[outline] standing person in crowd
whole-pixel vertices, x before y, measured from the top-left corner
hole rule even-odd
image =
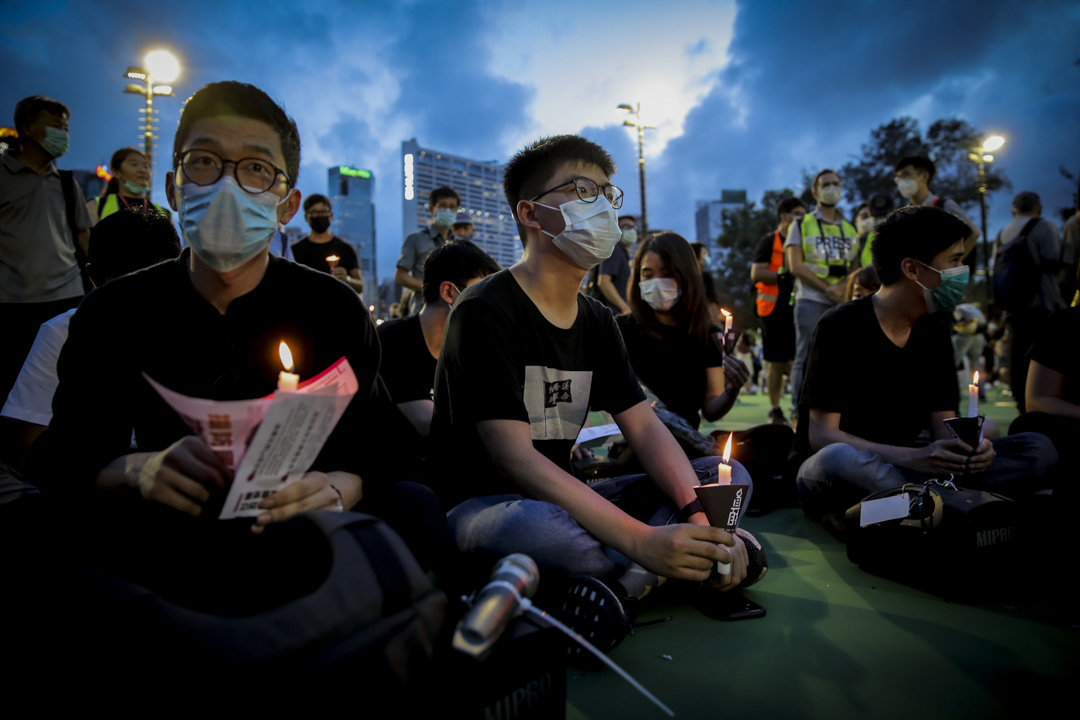
[[[817,173],[812,182],[811,191],[818,204],[812,213],[806,213],[800,222],[793,222],[789,229],[785,244],[787,266],[795,277],[796,298],[794,312],[796,336],[796,350],[792,368],[791,381],[793,398],[799,398],[805,363],[812,335],[822,315],[834,305],[842,301],[848,274],[858,267],[858,234],[854,227],[844,219],[837,206],[842,196],[841,178],[834,170],[826,169]],[[793,418],[798,419],[798,403],[793,409]]]
[[[90,238],[87,271],[96,286],[101,286],[110,280],[177,257],[181,250],[179,239],[170,219],[164,214],[144,212],[141,208],[135,207],[110,214],[95,225]],[[24,457],[34,442],[51,422],[53,397],[58,383],[57,362],[62,348],[67,338],[70,319],[75,312],[73,308],[51,319],[42,325],[0,415],[11,420],[17,453]]]
[[[469,240],[460,240],[440,246],[430,253],[424,263],[424,305],[418,314],[382,323],[377,330],[382,349],[381,375],[397,407],[422,437],[428,437],[434,407],[433,394],[437,361],[440,354],[446,320],[455,301],[468,286],[501,269],[496,261]]]
[[[960,303],[953,312],[953,333],[954,359],[958,373],[958,382],[961,387],[970,384],[974,371],[981,371],[981,376],[989,380],[988,373],[979,366],[986,346],[986,317],[975,303]],[[980,383],[980,397],[984,399],[985,383]]]
[[[1055,310],[1065,307],[1057,280],[1062,252],[1061,240],[1056,225],[1042,216],[1041,200],[1035,192],[1023,191],[1014,196],[1012,207],[1013,221],[999,232],[994,244],[995,272],[1006,273],[1008,264],[1018,262],[1021,257],[1029,258],[1033,265],[1019,269],[1022,275],[1032,273],[1039,276],[1037,284],[1032,283],[1033,295],[1029,298],[1017,298],[1018,306],[1007,309],[1005,321],[1011,328],[1010,367],[1010,386],[1020,414],[1026,412],[1025,396],[1028,367],[1027,356],[1044,320]]]
[[[884,221],[889,214],[895,209],[895,203],[891,195],[873,195],[867,202],[866,207],[868,217],[864,214],[857,227],[859,234],[859,254],[861,267],[866,268],[871,267],[872,263],[871,251],[873,240],[873,230]]]
[[[977,227],[954,200],[933,194],[929,186],[936,174],[936,166],[930,158],[919,156],[909,156],[898,162],[895,169],[894,180],[901,195],[908,200],[908,206],[926,206],[939,207],[965,222],[970,230],[964,241],[965,259],[972,251],[981,233]]]
[[[691,245],[672,231],[647,235],[635,258],[629,291],[631,313],[616,317],[634,374],[673,412],[681,416],[696,430],[700,425],[702,416],[709,421],[716,421],[729,412],[751,373],[745,362],[722,352],[722,330],[710,321],[701,276]]]
[[[428,205],[432,218],[431,222],[425,227],[409,235],[405,238],[395,272],[395,283],[411,292],[408,309],[403,315],[413,314],[419,311],[423,303],[422,297],[423,265],[428,255],[437,247],[453,239],[452,228],[456,221],[460,205],[460,196],[456,190],[446,185],[433,189],[429,194]]]
[[[1031,433],[984,441],[974,448],[952,437],[943,421],[957,415],[959,396],[949,329],[930,314],[932,310],[951,312],[968,287],[968,269],[962,262],[967,225],[939,208],[916,206],[901,208],[876,230],[874,266],[883,284],[877,293],[834,308],[822,318],[815,333],[800,401],[808,415],[797,434],[796,451],[814,453],[798,470],[797,483],[802,508],[814,519],[824,519],[832,531],[843,531],[844,510],[871,493],[930,478],[955,475],[959,484],[1020,497],[1042,489],[1058,457],[1047,438]],[[920,433],[929,426],[932,442],[920,446]],[[852,362],[852,338],[858,343],[858,357]]]
[[[110,161],[110,172],[113,174],[100,198],[91,199],[87,204],[87,209],[94,224],[108,216],[121,210],[130,208],[145,213],[152,207],[161,214],[171,218],[170,210],[148,200],[152,182],[150,174],[150,166],[144,153],[133,147],[125,147],[114,152]]]
[[[591,271],[595,284],[592,290],[592,295],[610,309],[614,315],[629,313],[631,308],[627,303],[627,287],[631,276],[628,248],[637,242],[636,220],[631,216],[619,216],[620,241],[615,247],[610,257],[602,261],[596,268]]]
[[[351,287],[359,294],[363,294],[363,279],[356,252],[350,244],[330,232],[330,226],[333,220],[332,206],[328,197],[318,194],[312,194],[304,200],[303,207],[306,221],[310,228],[310,233],[292,246],[293,259],[298,263],[319,271],[331,274]],[[331,261],[327,259],[335,256],[339,259]]]
[[[4,337],[4,348],[0,355],[0,404],[4,403],[43,322],[78,305],[85,291],[79,258],[85,256],[92,221],[81,189],[69,171],[59,171],[54,161],[68,151],[70,110],[63,103],[37,94],[19,101],[14,110],[14,125],[18,132],[18,143],[0,157],[0,324]]]
[[[785,376],[790,378],[792,374],[792,362],[795,356],[796,338],[791,294],[794,286],[794,276],[785,265],[784,244],[791,223],[800,223],[808,209],[798,197],[788,197],[779,201],[775,210],[779,219],[777,228],[763,237],[757,246],[751,267],[751,278],[756,284],[756,313],[762,320],[762,336],[763,358],[766,363],[766,385],[771,407],[768,418],[771,424],[788,424],[781,406]]]
[[[463,212],[459,212],[456,217],[456,221],[452,227],[453,235],[454,239],[461,240],[467,240],[472,238],[475,233],[475,226],[472,217],[468,214]]]
[[[722,322],[719,299],[712,270],[711,254],[707,246],[703,243],[695,242],[692,246],[700,273],[704,284],[706,300],[709,308],[710,317],[713,323],[718,324]]]
[[[450,314],[438,366],[430,449],[444,495],[460,502],[446,515],[450,531],[461,550],[528,554],[542,567],[554,567],[576,577],[573,606],[582,612],[570,622],[604,651],[629,630],[621,598],[642,597],[664,577],[701,581],[709,579],[717,561],[732,562],[732,573],[716,583],[716,590],[734,589],[747,575],[747,555],[741,538],[710,526],[692,489],[717,468],[715,457],[699,461],[697,472],[650,406],[636,380],[614,318],[598,301],[578,291],[584,275],[610,255],[621,238],[616,215],[624,193],[610,181],[615,165],[606,151],[578,135],[543,138],[518,152],[505,169],[504,186],[525,249],[521,262],[466,289]],[[647,474],[586,485],[571,474],[571,450],[591,408],[610,412]],[[618,504],[632,496],[646,499],[632,516]],[[611,619],[610,634],[593,624],[595,618]],[[736,481],[752,482],[741,466],[733,467]]]

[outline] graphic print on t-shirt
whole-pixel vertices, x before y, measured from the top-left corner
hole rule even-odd
[[[532,440],[572,440],[576,438],[586,418],[591,389],[592,371],[570,371],[538,366],[526,366],[523,398],[529,417]]]

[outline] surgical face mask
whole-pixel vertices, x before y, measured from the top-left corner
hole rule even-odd
[[[45,129],[45,137],[40,143],[43,148],[54,158],[60,157],[66,153],[69,148],[70,138],[68,132],[48,125]]]
[[[856,226],[859,233],[862,234],[867,233],[876,226],[872,217],[865,217],[857,220]]]
[[[918,283],[922,287],[929,313],[940,310],[951,314],[966,292],[969,280],[969,269],[965,264],[959,267],[942,270],[935,269],[924,263],[917,261],[925,267],[939,274],[941,278],[939,285],[931,290]]]
[[[539,206],[561,211],[566,226],[560,234],[555,235],[541,228],[541,232],[551,237],[554,244],[576,264],[586,270],[590,269],[610,257],[621,236],[617,220],[617,213],[606,196],[601,196],[592,202],[586,202],[580,199],[568,202],[556,207],[535,203]]]
[[[671,309],[680,297],[680,290],[674,279],[668,278],[653,278],[646,280],[642,280],[638,283],[642,299],[655,311],[667,311]]]
[[[626,245],[629,246],[633,245],[637,240],[637,232],[635,228],[630,228],[622,231],[621,241]]]
[[[839,203],[842,197],[842,190],[840,186],[831,185],[822,188],[818,199],[821,204],[825,206],[834,206]]]
[[[446,208],[438,209],[435,216],[435,223],[441,228],[450,228],[455,224],[457,213],[456,211]]]
[[[216,184],[205,186],[186,184],[178,186],[180,227],[185,240],[202,260],[217,272],[229,272],[249,261],[268,246],[278,228],[277,209],[285,200],[270,192],[253,195],[242,190],[232,176],[226,173]]]
[[[919,184],[917,180],[906,178],[897,178],[895,181],[901,195],[905,198],[910,198],[917,192]]]
[[[142,186],[127,180],[124,180],[124,188],[133,195],[140,196],[144,195],[151,190],[151,186]]]

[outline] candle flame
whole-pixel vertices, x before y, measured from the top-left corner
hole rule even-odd
[[[286,343],[282,341],[279,346],[279,356],[283,365],[285,370],[291,372],[293,369],[293,357],[290,349]]]
[[[973,380],[973,384],[977,386],[979,383],[980,375],[978,371],[974,372]]]
[[[731,453],[733,433],[730,433],[725,445],[722,458],[725,464],[729,463]]]
[[[725,309],[721,308],[720,312],[726,317],[731,317],[731,313]]]
[[[331,263],[337,262],[340,260],[339,256],[333,255],[329,256],[328,255],[325,259],[326,262]]]

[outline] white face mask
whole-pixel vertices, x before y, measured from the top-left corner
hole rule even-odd
[[[865,217],[857,220],[856,226],[859,233],[861,234],[868,233],[876,226],[872,217]]]
[[[558,208],[538,203],[534,204],[544,207],[561,211],[566,226],[560,234],[554,235],[541,228],[541,232],[551,237],[554,244],[573,262],[587,271],[610,257],[622,234],[618,226],[617,212],[606,197],[602,195],[592,202],[586,202],[580,199],[561,204]]]
[[[895,181],[901,195],[905,198],[910,198],[918,191],[918,181],[911,179],[903,179],[897,178]]]
[[[671,309],[680,297],[680,290],[674,279],[668,278],[653,278],[646,280],[640,280],[639,287],[642,298],[654,311],[667,311]]]
[[[819,201],[822,205],[829,206],[834,206],[838,204],[842,197],[842,188],[837,186],[823,187],[820,192]]]

